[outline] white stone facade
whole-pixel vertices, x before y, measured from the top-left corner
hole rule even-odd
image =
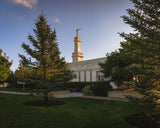
[[[99,63],[104,63],[106,59],[106,57],[83,61],[83,53],[81,51],[81,39],[78,35],[79,28],[78,30],[77,28],[76,33],[77,33],[75,38],[74,39],[74,52],[72,54],[72,63],[68,63],[69,69],[74,72],[74,73],[76,76],[76,78],[71,80],[74,82],[87,82],[102,81],[107,80],[109,79],[104,79],[103,74],[101,71],[101,69],[99,65]]]
[[[102,81],[107,79],[104,79],[103,74],[101,71],[101,69],[99,65],[97,64],[101,63],[105,63],[104,62],[106,59],[106,57],[102,58],[101,58],[89,60],[82,61],[70,63],[68,63],[69,69],[73,71],[74,73],[75,75],[76,73],[76,78],[71,80],[74,82],[87,82]]]

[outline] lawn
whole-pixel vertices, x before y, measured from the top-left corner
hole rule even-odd
[[[0,91],[10,91],[21,92],[33,92],[34,90],[27,88],[25,88],[25,91],[23,91],[23,88],[10,88],[0,87]]]
[[[26,96],[7,94],[0,94],[0,128],[134,128],[128,124],[127,123],[123,118],[125,116],[141,112],[141,106],[137,105],[133,103],[129,102],[112,101],[98,100],[83,98],[71,98],[57,99],[64,102],[66,104],[59,106],[38,107],[36,106],[28,106],[24,105],[24,102],[28,101],[37,100],[43,99],[43,97],[33,96]]]

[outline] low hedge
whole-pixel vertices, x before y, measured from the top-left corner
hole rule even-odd
[[[109,85],[92,85],[91,87],[90,85],[91,92],[92,90],[95,96],[108,96],[108,91],[111,91],[112,89],[113,88]]]
[[[85,86],[90,85],[90,86],[94,85],[96,89],[97,88],[99,88],[96,86],[100,86],[101,89],[103,85],[104,88],[107,88],[108,92],[109,91],[113,90],[109,83],[111,82],[109,81],[104,81],[102,82],[70,82],[66,84],[66,88],[70,89],[71,91],[74,90],[77,92],[81,92],[81,91]]]

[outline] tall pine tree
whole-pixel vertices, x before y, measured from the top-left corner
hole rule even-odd
[[[160,1],[154,0],[131,0],[133,3],[135,8],[133,9],[128,9],[127,11],[129,15],[130,16],[122,16],[123,19],[125,23],[130,25],[133,28],[139,33],[139,37],[135,34],[129,34],[121,33],[121,36],[131,43],[132,48],[134,48],[135,46],[136,50],[134,51],[139,54],[138,57],[141,62],[139,63],[142,63],[144,71],[144,76],[143,78],[147,83],[144,84],[150,84],[150,86],[158,88],[160,88],[160,78],[159,80],[160,72],[160,59],[159,61],[160,55],[160,7]],[[133,40],[133,36],[137,38]]]
[[[122,33],[120,34],[129,44],[122,43],[122,45],[127,52],[130,52],[131,55],[137,59],[136,63],[141,65],[142,72],[141,70],[141,72],[136,74],[139,79],[132,84],[137,86],[135,87],[140,93],[144,94],[144,97],[140,100],[138,101],[143,102],[144,102],[151,106],[151,113],[153,118],[151,119],[155,120],[159,120],[160,116],[160,63],[160,1],[158,0],[131,0],[134,5],[134,9],[127,9],[127,11],[128,15],[126,15],[122,16],[123,19],[125,23],[130,25],[138,34],[130,33],[131,34]]]
[[[121,76],[126,75],[125,72],[133,77],[137,79],[129,79],[129,84],[145,96],[141,99],[137,99],[136,97],[129,97],[130,99],[144,103],[151,107],[150,111],[148,115],[152,115],[151,116],[153,120],[160,120],[160,0],[131,0],[134,6],[134,9],[127,9],[128,15],[122,16],[124,22],[132,27],[137,33],[130,33],[128,34],[124,33],[120,33],[120,36],[126,40],[123,42],[121,42],[121,47],[118,53],[114,52],[108,56],[108,58],[105,63],[101,65],[106,76],[107,75],[115,75],[115,80],[120,80],[117,78],[121,78],[121,80],[128,80],[123,78],[127,78]],[[107,68],[111,66],[111,69]]]
[[[54,86],[53,81],[57,78],[61,77],[62,78],[61,76],[64,75],[64,70],[66,70],[66,64],[63,57],[62,59],[60,56],[60,52],[58,46],[58,44],[56,38],[56,32],[54,28],[54,31],[52,31],[50,25],[48,25],[47,20],[44,15],[43,13],[42,13],[35,22],[35,27],[37,28],[33,29],[33,30],[35,34],[35,38],[33,35],[29,34],[28,37],[29,42],[30,40],[31,46],[24,43],[23,42],[22,47],[25,51],[30,56],[32,60],[28,62],[31,67],[32,65],[32,69],[37,71],[36,78],[39,78],[40,88],[42,91],[44,95],[44,100],[47,105],[48,99],[48,92],[52,90],[53,90]],[[20,55],[20,56],[22,60],[24,56]]]

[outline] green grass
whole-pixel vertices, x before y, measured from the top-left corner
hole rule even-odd
[[[28,88],[25,88],[25,91],[23,91],[23,88],[8,88],[0,87],[0,91],[9,91],[22,92],[32,92],[35,91]]]
[[[0,99],[0,128],[134,128],[128,124],[127,123],[123,118],[125,116],[141,112],[141,106],[137,105],[133,103],[129,102],[112,101],[98,100],[83,98],[71,98],[57,99],[64,102],[65,102],[65,104],[61,106],[38,107],[36,106],[26,106],[25,107],[24,102],[28,101],[37,100],[43,99],[43,97],[33,96],[26,96],[7,94],[0,94],[0,97],[5,97],[2,99]]]

